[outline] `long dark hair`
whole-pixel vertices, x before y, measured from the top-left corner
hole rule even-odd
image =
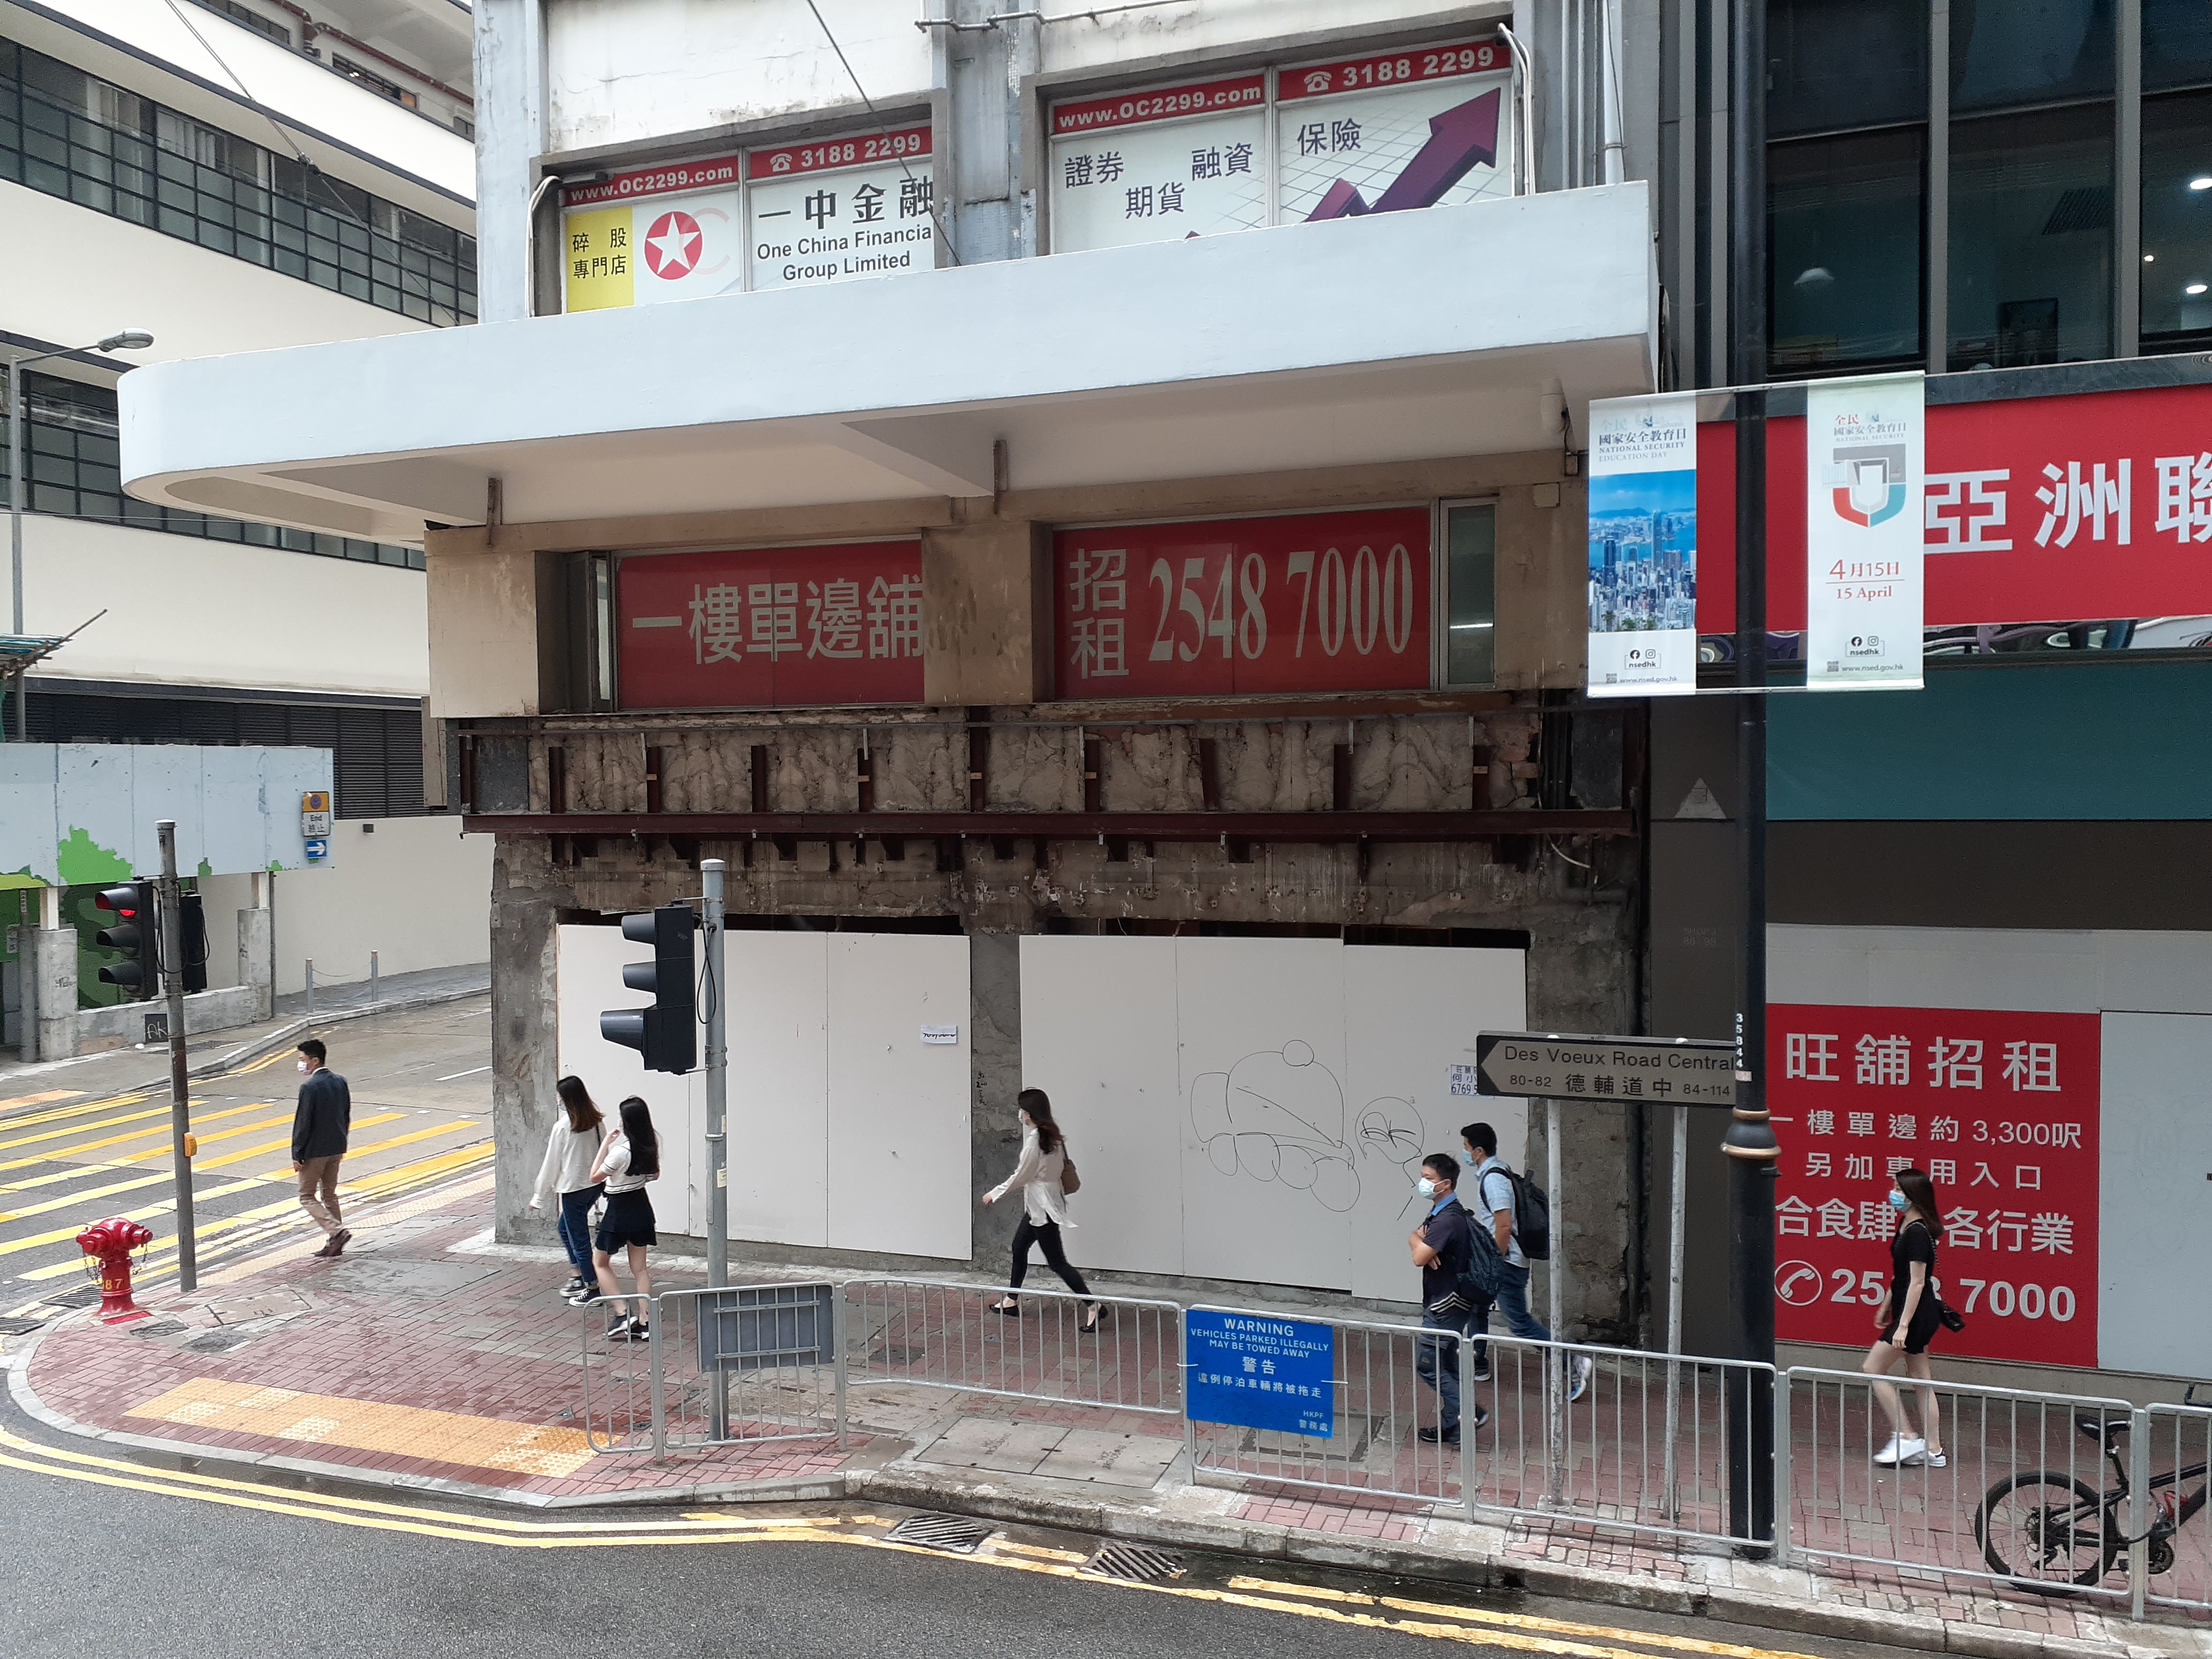
[[[622,1127],[631,1150],[628,1172],[634,1176],[652,1176],[659,1174],[658,1139],[647,1104],[641,1098],[634,1096],[623,1100],[618,1106]]]
[[[604,1121],[603,1115],[592,1101],[581,1079],[571,1074],[557,1080],[556,1091],[566,1114],[571,1133],[582,1133],[599,1129]]]
[[[1064,1138],[1054,1120],[1050,1102],[1046,1091],[1031,1088],[1021,1091],[1018,1097],[1018,1107],[1026,1113],[1037,1130],[1041,1153],[1049,1154],[1062,1145]]]
[[[1893,1177],[1895,1183],[1906,1198],[1909,1205],[1919,1212],[1934,1233],[1940,1236],[1944,1229],[1942,1213],[1932,1181],[1925,1172],[1915,1167],[1907,1166],[1896,1171]]]

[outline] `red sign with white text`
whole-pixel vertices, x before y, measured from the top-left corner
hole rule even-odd
[[[1932,405],[1926,410],[1925,619],[1929,627],[2212,614],[2212,385]],[[1769,421],[1769,629],[1801,630],[1806,621],[1806,444],[1802,417]],[[1734,426],[1711,421],[1698,428],[1698,629],[1705,635],[1733,631],[1735,602]]]
[[[622,172],[596,184],[563,185],[562,201],[569,208],[734,185],[738,177],[738,160],[733,155]]]
[[[1430,514],[1425,508],[1394,508],[1257,519],[1064,531],[1055,539],[1055,628],[1059,695],[1077,697],[1427,688],[1431,679]]]
[[[616,601],[619,702],[626,709],[919,702],[923,694],[921,556],[919,541],[628,556],[617,564]]]
[[[1051,131],[1055,137],[1095,130],[1133,125],[1234,110],[1261,108],[1266,102],[1265,76],[1252,75],[1137,94],[1111,95],[1054,105],[1051,112]]]
[[[1381,54],[1281,70],[1278,77],[1278,100],[1282,102],[1347,91],[1364,90],[1500,70],[1510,66],[1507,48],[1493,40]]]
[[[886,133],[854,136],[770,149],[753,150],[747,154],[747,176],[754,179],[782,177],[924,157],[931,154],[932,137],[929,126],[921,125]]]
[[[1769,1007],[1769,1097],[1781,1156],[1777,1175],[1777,1334],[1784,1340],[1868,1347],[1879,1334],[1873,1320],[1893,1274],[1888,1245],[1898,1219],[1887,1198],[1896,1168],[1915,1165],[1931,1176],[1945,1217],[1936,1273],[1943,1299],[1966,1319],[1962,1332],[1937,1331],[1929,1352],[2083,1367],[2097,1364],[2100,1066],[2100,1021],[2098,1014],[1793,1005]]]

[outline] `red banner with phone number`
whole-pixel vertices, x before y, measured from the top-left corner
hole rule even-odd
[[[1966,1318],[1961,1333],[1937,1332],[1929,1352],[2090,1368],[2097,1364],[2100,1030],[2097,1014],[1778,1004],[1769,1008],[1769,1100],[1781,1149],[1777,1194],[1777,1332],[1781,1340],[1866,1347],[1878,1334],[1873,1322],[1893,1273],[1888,1246],[1897,1219],[1887,1200],[1894,1168],[1908,1164],[1929,1172],[1946,1216],[1936,1273],[1943,1299]]]
[[[1255,519],[1119,526],[1064,532],[1056,538],[1054,607],[1058,692],[1065,697],[1238,694],[1310,690],[1425,689],[1431,684],[1431,518],[1427,508],[1393,508]]]

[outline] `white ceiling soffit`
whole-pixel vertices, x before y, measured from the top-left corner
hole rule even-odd
[[[356,535],[483,521],[486,479],[499,477],[509,523],[991,493],[995,442],[1006,441],[1010,488],[1060,488],[1559,447],[1563,406],[1582,432],[1589,398],[1650,390],[1658,301],[1646,185],[1634,184],[1160,244],[149,366],[120,382],[123,475],[134,496]]]

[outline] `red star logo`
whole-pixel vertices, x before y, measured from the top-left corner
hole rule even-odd
[[[686,212],[671,210],[655,220],[646,240],[646,261],[653,276],[670,282],[682,278],[696,268],[703,249],[703,234],[697,221]]]

